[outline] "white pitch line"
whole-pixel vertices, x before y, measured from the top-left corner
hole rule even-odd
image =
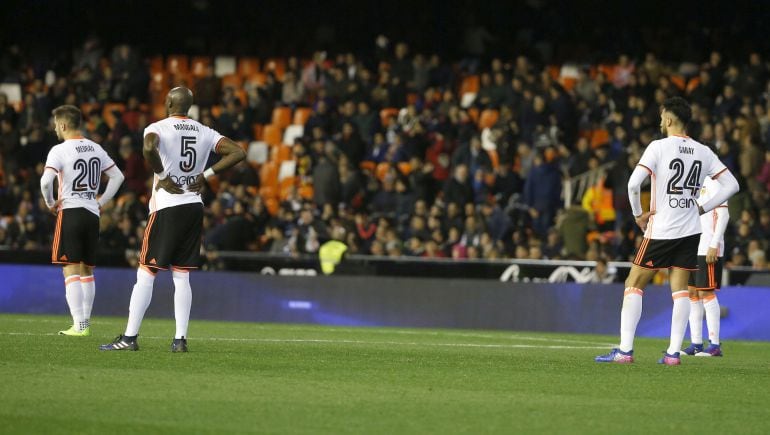
[[[602,346],[602,348],[609,346],[616,346],[616,344],[593,341],[530,336],[515,334],[506,334],[503,330],[498,334],[489,334],[469,332],[457,332],[449,330],[443,331],[429,331],[393,329],[386,327],[383,329],[375,329],[371,327],[347,328],[316,326],[318,327],[310,327],[294,325],[281,325],[280,328],[286,331],[319,332],[321,329],[325,332],[357,333],[364,331],[367,333],[409,335],[441,336],[475,338],[533,341],[537,341],[557,343],[563,343],[584,344],[592,346]],[[47,319],[34,320],[34,319],[20,318],[11,320],[19,322],[62,323],[60,320]],[[261,330],[270,330],[276,328],[272,325],[256,324],[251,328]],[[103,325],[118,324],[123,324],[124,321],[99,320],[98,323]]]
[[[608,346],[577,346],[555,345],[507,344],[454,343],[433,343],[386,341],[346,340],[324,339],[289,339],[267,338],[242,338],[220,337],[197,337],[193,341],[206,341],[272,343],[299,343],[322,344],[344,344],[367,345],[380,345],[442,347],[494,348],[503,348],[516,349],[521,348],[544,349],[604,349]],[[0,335],[17,336],[55,336],[59,334],[49,333],[9,332],[0,332]],[[142,339],[161,340],[168,340],[169,337],[142,336]]]

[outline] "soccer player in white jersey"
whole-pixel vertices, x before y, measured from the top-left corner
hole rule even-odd
[[[137,335],[146,310],[151,301],[154,281],[157,271],[171,269],[175,288],[174,299],[176,330],[171,347],[172,352],[187,352],[187,333],[192,297],[192,293],[189,281],[189,271],[198,267],[203,221],[203,204],[199,193],[206,179],[235,165],[245,158],[245,152],[239,145],[212,129],[188,117],[188,112],[193,102],[193,94],[188,88],[178,87],[169,91],[165,101],[168,117],[145,128],[143,154],[154,172],[153,189],[149,206],[150,212],[139,257],[139,266],[130,301],[128,322],[124,334],[120,335],[111,343],[100,346],[100,350],[138,350]],[[212,151],[224,157],[210,168],[205,169],[209,155]]]
[[[729,221],[729,214],[726,202],[700,217],[702,232],[698,249],[698,271],[690,274],[689,290],[690,306],[689,326],[691,341],[690,346],[682,351],[684,354],[700,356],[722,356],[719,334],[720,324],[720,308],[716,293],[720,286],[723,266],[724,244],[724,233]],[[706,177],[697,203],[702,204],[708,201],[720,187],[718,183]],[[710,344],[704,351],[702,334],[704,311]]]
[[[52,264],[62,264],[65,283],[66,299],[74,322],[68,330],[59,331],[59,335],[76,336],[90,336],[90,320],[95,294],[95,283],[93,271],[99,234],[99,222],[100,208],[112,199],[125,178],[113,161],[100,145],[83,137],[80,129],[82,121],[81,111],[76,106],[64,105],[53,110],[54,124],[57,137],[64,142],[53,147],[49,152],[41,179],[41,191],[47,207],[57,217],[52,249]],[[110,178],[103,194],[98,196],[103,172]],[[53,183],[58,177],[58,199],[53,198]]]
[[[714,209],[738,191],[738,182],[711,150],[686,135],[686,127],[691,118],[691,110],[685,99],[674,97],[664,101],[661,110],[661,132],[667,137],[652,142],[646,149],[628,182],[629,199],[636,222],[644,232],[644,239],[639,248],[626,282],[621,313],[620,345],[609,353],[595,357],[596,362],[632,363],[634,335],[641,315],[643,290],[659,269],[668,269],[673,301],[670,343],[659,363],[667,365],[679,365],[681,347],[688,321],[690,306],[687,291],[690,272],[697,269],[697,251],[701,230],[698,216]],[[702,184],[708,175],[721,186],[710,199],[699,205],[696,200]],[[648,176],[651,177],[651,189],[650,212],[643,213],[640,197],[641,184]]]

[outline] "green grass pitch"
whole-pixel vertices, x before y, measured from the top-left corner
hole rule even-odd
[[[618,337],[520,332],[337,327],[192,321],[188,354],[169,353],[174,321],[150,319],[144,321],[139,352],[100,352],[97,345],[111,341],[126,325],[123,318],[95,318],[92,337],[77,338],[54,335],[69,324],[65,316],[0,315],[0,434],[108,434],[123,433],[160,434],[303,433],[307,434],[586,433],[770,433],[770,343],[725,341],[723,358],[686,358],[678,368],[655,364],[667,342],[659,339],[637,339],[636,364],[627,366],[593,363],[594,356],[607,350]]]

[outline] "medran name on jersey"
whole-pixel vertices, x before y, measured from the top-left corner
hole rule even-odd
[[[80,145],[75,147],[76,151],[80,153],[85,152],[94,152],[95,150],[95,148],[91,145]]]

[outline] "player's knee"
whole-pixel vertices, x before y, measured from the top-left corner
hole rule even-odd
[[[93,267],[84,264],[80,264],[80,275],[83,276],[89,276],[93,275]]]

